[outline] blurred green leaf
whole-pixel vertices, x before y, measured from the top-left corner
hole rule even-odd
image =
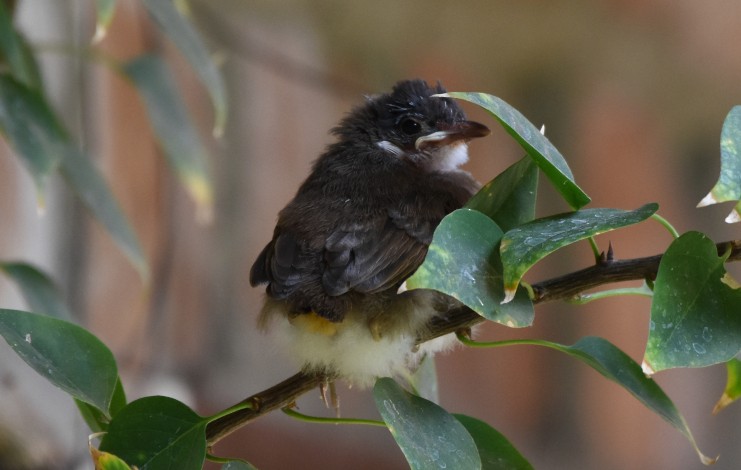
[[[103,412],[109,414],[112,398],[117,381],[117,367],[112,354],[96,337],[84,329],[74,324],[48,316],[13,310],[0,309],[0,334],[24,361],[41,375],[72,396],[96,407]]]
[[[501,263],[498,248],[502,233],[498,226],[488,217],[480,212],[469,209],[459,209],[445,217],[434,232],[433,240],[423,263],[406,282],[408,289],[424,288],[437,290],[455,298],[487,319],[513,327],[524,327],[532,324],[534,313],[533,307],[526,292],[522,288],[513,302],[506,304],[501,303],[504,298]]]
[[[68,146],[63,157],[60,170],[71,188],[96,219],[100,222],[137,270],[142,278],[148,280],[148,266],[143,251],[135,234],[118,203],[103,177],[87,156],[73,146]]]
[[[75,402],[81,415],[93,433],[103,432],[107,431],[110,420],[122,409],[126,406],[126,396],[119,377],[117,380],[107,415],[95,407],[89,404],[76,399]]]
[[[442,468],[461,469],[475,469],[482,467],[475,442],[462,424],[438,405],[405,391],[391,378],[381,378],[375,384],[373,393],[377,408],[412,469],[438,469]]]
[[[212,211],[213,199],[211,182],[207,169],[207,155],[196,130],[189,118],[189,114],[184,104],[176,92],[177,88],[164,63],[160,58],[150,55],[144,55],[125,64],[124,70],[128,77],[132,80],[145,102],[149,117],[160,144],[163,148],[168,161],[197,204],[202,219],[208,220]]]
[[[663,255],[654,285],[649,335],[644,362],[654,371],[677,367],[700,367],[727,361],[736,355],[741,349],[741,289],[732,288],[732,282],[727,281],[724,265],[727,255],[718,257],[716,245],[708,238],[699,232],[687,232],[674,241]]]
[[[613,209],[586,209],[535,220],[511,230],[504,235],[501,245],[501,257],[504,268],[504,289],[507,295],[506,302],[513,297],[523,275],[537,262],[558,249],[578,241],[603,233],[640,222],[651,216],[658,208],[658,204],[652,203],[632,211]]]
[[[12,16],[5,3],[0,0],[0,64],[6,64],[11,74],[17,81],[34,90],[41,92],[42,86],[40,71],[33,53],[30,47],[23,36],[14,28]]]
[[[474,93],[453,92],[442,95],[454,98],[466,100],[481,107],[490,113],[520,145],[537,164],[570,206],[575,209],[579,209],[590,202],[590,198],[576,185],[573,175],[564,158],[551,142],[529,121],[517,110],[507,103],[497,97],[483,93]]]
[[[96,0],[96,29],[93,41],[94,43],[102,40],[106,34],[114,15],[116,0]]]
[[[732,358],[726,363],[727,377],[727,381],[724,392],[719,400],[716,404],[713,410],[713,414],[716,414],[729,405],[741,398],[741,361],[736,358]]]
[[[731,109],[724,122],[721,134],[721,166],[719,179],[709,193],[697,205],[701,207],[727,201],[739,201],[726,219],[727,223],[741,222],[741,106],[736,106]]]
[[[39,202],[43,205],[43,187],[47,178],[58,166],[71,188],[109,233],[135,266],[143,277],[147,278],[147,267],[143,252],[134,233],[105,181],[90,161],[72,142],[40,92],[26,87],[7,75],[0,75],[0,129],[30,172],[37,188]]]
[[[538,174],[538,169],[532,158],[525,157],[508,168],[486,185],[475,195],[469,200],[465,207],[484,213],[495,221],[502,231],[506,232],[533,219],[535,215],[535,205],[537,192]]]
[[[36,186],[38,200],[43,206],[43,189],[47,178],[57,167],[64,150],[68,144],[68,139],[41,92],[28,87],[7,74],[0,74],[0,130],[30,173]]]
[[[42,313],[60,319],[71,321],[72,317],[60,293],[54,284],[52,280],[41,271],[29,264],[17,262],[0,262],[0,270],[4,272],[18,285],[29,308],[31,310],[37,313]]]
[[[466,415],[458,414],[452,415],[466,428],[476,443],[481,461],[483,470],[533,470],[532,466],[502,434],[484,422]]]
[[[126,406],[115,416],[101,442],[99,449],[116,455],[131,465],[135,465],[141,470],[171,469],[186,470],[200,470],[205,459],[206,451],[206,443],[205,430],[208,420],[199,416],[188,407],[175,399],[159,396],[152,396],[139,399]]]
[[[227,114],[227,106],[226,89],[221,75],[203,43],[199,34],[186,18],[184,2],[173,2],[173,0],[141,0],[149,12],[165,33],[185,57],[193,68],[208,91],[215,110],[214,135],[221,135],[226,122]]]

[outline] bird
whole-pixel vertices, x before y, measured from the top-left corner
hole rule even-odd
[[[433,86],[420,79],[398,81],[388,93],[366,96],[363,103],[353,108],[331,132],[337,138],[316,161],[293,199],[279,212],[272,238],[258,255],[248,275],[251,286],[266,284],[265,302],[258,320],[259,328],[272,334],[273,343],[289,352],[304,372],[322,374],[364,387],[372,385],[376,378],[404,374],[415,368],[423,357],[448,347],[451,341],[438,338],[419,347],[416,342],[428,321],[462,305],[455,300],[431,289],[406,290],[404,282],[423,262],[436,227],[447,214],[462,207],[481,186],[470,173],[458,168],[468,160],[467,141],[490,134],[487,126],[468,119],[454,99],[437,96],[447,92],[439,82]]]

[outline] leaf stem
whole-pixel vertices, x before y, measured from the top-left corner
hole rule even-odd
[[[327,424],[344,424],[365,425],[369,425],[382,427],[386,427],[386,424],[382,421],[368,419],[354,418],[335,418],[321,417],[306,415],[288,407],[285,407],[281,409],[286,415],[305,422]]]
[[[254,408],[252,403],[248,402],[241,402],[239,403],[219,412],[219,413],[209,417],[208,420],[209,422],[217,420],[222,418],[225,416],[244,410],[248,409],[250,410]]]
[[[653,297],[653,292],[645,282],[640,286],[638,287],[632,287],[612,289],[593,293],[576,294],[576,295],[567,301],[573,304],[585,304],[593,301],[616,296],[629,295],[640,295],[648,297]]]
[[[456,336],[460,342],[469,347],[478,348],[494,348],[518,345],[529,345],[542,346],[554,349],[558,349],[556,344],[545,340],[531,339],[518,339],[494,341],[477,341],[467,337],[463,334],[459,332],[456,332]]]
[[[601,259],[601,256],[599,248],[597,244],[594,236],[592,236],[588,238],[589,243],[592,249],[595,259],[596,263],[599,263]]]
[[[673,238],[676,239],[680,236],[678,232],[672,224],[666,219],[661,216],[657,213],[651,214],[651,218],[660,223],[668,231],[669,231]]]

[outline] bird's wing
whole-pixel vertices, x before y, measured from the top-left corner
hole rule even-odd
[[[252,286],[268,283],[270,293],[273,297],[281,299],[289,296],[299,286],[312,278],[312,273],[317,273],[319,269],[317,256],[307,252],[301,245],[292,232],[276,229],[273,240],[264,248],[252,266],[250,273],[250,282]]]
[[[323,248],[314,250],[306,246],[289,230],[277,229],[273,240],[261,251],[250,272],[251,285],[269,283],[269,293],[276,298],[287,298],[301,285],[319,280],[325,293],[330,296],[338,296],[350,291],[372,293],[384,290],[399,284],[421,264],[427,251],[434,226],[429,223],[420,223],[416,218],[394,213],[388,213],[360,223],[353,223],[338,227],[327,236]]]
[[[384,290],[399,284],[421,264],[427,251],[433,228],[429,223],[421,223],[413,217],[405,217],[398,213],[390,213],[363,224],[352,224],[335,230],[326,240],[324,254],[325,268],[322,274],[322,285],[328,294],[334,296],[353,291],[364,293],[372,293]]]

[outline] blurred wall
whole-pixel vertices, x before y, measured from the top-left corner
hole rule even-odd
[[[331,140],[328,131],[363,94],[386,90],[399,79],[411,77],[442,81],[449,90],[490,92],[508,101],[545,130],[570,163],[577,180],[598,207],[634,208],[653,200],[680,231],[700,229],[716,240],[738,238],[738,227],[722,224],[729,207],[694,209],[718,176],[720,127],[728,110],[741,102],[741,6],[738,2],[646,1],[417,1],[399,2],[191,0],[193,17],[222,62],[230,97],[230,120],[223,139],[210,138],[210,104],[178,52],[159,37],[137,1],[118,1],[115,21],[100,48],[122,61],[154,48],[167,54],[211,152],[217,193],[216,216],[211,225],[197,224],[193,206],[160,157],[140,101],[129,85],[108,69],[75,56],[44,55],[44,72],[53,98],[106,175],[142,241],[153,270],[152,285],[147,289],[107,235],[58,187],[44,216],[37,217],[30,180],[4,146],[0,148],[0,252],[4,259],[32,260],[50,272],[59,282],[78,317],[115,351],[130,398],[153,393],[176,395],[204,414],[215,412],[294,373],[294,369],[253,327],[262,292],[247,285],[248,268],[271,234],[277,212],[290,199],[316,157]],[[699,468],[699,463],[686,439],[618,387],[581,364],[552,352],[527,347],[482,351],[458,350],[438,360],[442,406],[480,418],[502,431],[537,468]],[[327,427],[295,422],[276,412],[246,427],[217,446],[219,454],[244,457],[262,468],[404,468],[404,459],[387,432],[378,429]],[[6,347],[0,355],[0,422],[44,444],[49,450],[35,460],[44,469],[59,455],[65,469],[85,460],[86,432],[70,406],[55,414],[43,408],[45,402],[66,398],[31,376]],[[582,306],[538,305],[534,327],[516,332],[494,324],[482,328],[481,338],[539,337],[569,344],[586,335],[604,336],[640,361],[647,336],[649,302],[645,299],[612,299]],[[741,458],[739,412],[733,407],[715,418],[709,414],[725,383],[723,367],[665,372],[656,378],[685,415],[704,452],[722,457],[715,468],[733,468]],[[22,0],[22,26],[32,40],[86,45],[94,30],[90,1]],[[486,182],[522,155],[507,135],[498,129],[488,138],[472,143],[469,170]],[[603,249],[611,241],[618,259],[662,252],[671,240],[664,230],[651,223],[597,238]],[[591,253],[585,244],[555,255],[527,275],[530,283],[589,265]],[[343,416],[376,416],[369,392],[340,388]],[[539,216],[568,209],[544,182]],[[15,287],[0,281],[0,306],[22,308]],[[326,414],[315,393],[298,402],[303,412]],[[495,125],[484,113],[468,107],[472,118]],[[10,411],[28,407],[25,419]]]

